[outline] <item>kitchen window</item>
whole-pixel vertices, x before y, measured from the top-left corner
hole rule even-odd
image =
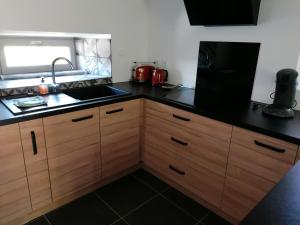
[[[0,79],[4,81],[9,80],[15,80],[31,78],[51,77],[52,65],[53,60],[59,57],[64,57],[71,61],[73,65],[73,70],[69,72],[70,66],[63,60],[58,60],[55,66],[56,75],[61,77],[70,76],[67,78],[62,78],[59,80],[74,80],[108,78],[112,78],[112,64],[111,41],[111,35],[107,34],[68,34],[56,36],[47,36],[41,33],[40,36],[26,36],[14,35],[0,36]]]
[[[1,74],[4,75],[21,74],[41,72],[51,72],[51,64],[54,59],[58,57],[64,57],[70,60],[74,65],[76,67],[75,53],[74,42],[72,38],[43,38],[21,37],[4,37],[0,39],[0,52]],[[56,68],[59,71],[68,70],[69,66],[63,61],[58,61]]]

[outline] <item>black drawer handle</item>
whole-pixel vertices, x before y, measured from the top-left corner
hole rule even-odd
[[[184,146],[187,146],[188,144],[188,143],[181,141],[173,137],[171,137],[171,139],[172,141]]]
[[[89,115],[89,116],[82,117],[80,118],[72,119],[72,122],[79,122],[85,120],[92,119],[93,117],[93,115]]]
[[[171,165],[169,165],[169,169],[170,169],[183,176],[186,174],[185,172],[178,169]]]
[[[31,131],[32,146],[33,150],[33,154],[36,155],[38,153],[37,150],[36,138],[35,133],[34,131]]]
[[[173,114],[173,117],[180,120],[187,121],[191,121],[191,119],[180,116],[179,116],[175,114]]]
[[[112,114],[124,111],[124,109],[122,108],[118,109],[116,109],[111,111],[107,111],[106,114]]]
[[[279,153],[283,153],[287,150],[279,148],[265,144],[256,140],[253,142],[257,145],[268,149]]]

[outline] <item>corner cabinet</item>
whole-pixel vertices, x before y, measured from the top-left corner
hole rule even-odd
[[[32,211],[25,168],[21,142],[19,128],[18,124],[11,125],[5,126],[0,126],[0,141],[1,145],[0,150],[0,225],[6,224],[11,221],[19,217],[25,216],[28,213]]]
[[[51,186],[53,200],[55,201],[72,196],[78,196],[81,190],[95,183],[100,180],[100,143],[99,120],[99,108],[93,108],[91,109],[83,110],[59,115],[45,118],[43,119],[48,157]]]
[[[298,147],[297,145],[273,138],[240,128],[234,127],[233,131],[228,164],[223,200],[222,205],[222,210],[236,220],[241,221],[263,198],[280,180],[294,164],[297,153]]]
[[[100,107],[100,120],[101,142],[102,175],[102,178],[107,178],[134,166],[138,165],[140,161],[140,122],[142,118],[141,111],[141,100],[135,100],[113,104]]]

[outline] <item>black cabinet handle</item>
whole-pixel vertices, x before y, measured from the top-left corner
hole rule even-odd
[[[255,139],[254,143],[259,146],[262,147],[266,148],[272,151],[274,151],[279,153],[283,153],[287,150],[280,148],[279,148],[265,144],[256,140]]]
[[[187,146],[188,144],[188,143],[181,141],[173,137],[171,137],[171,139],[172,141],[184,146]]]
[[[31,131],[32,146],[33,150],[33,154],[36,155],[38,153],[37,150],[36,138],[35,133],[34,131]]]
[[[125,109],[121,108],[120,109],[116,109],[111,111],[107,111],[106,114],[111,114],[121,112]]]
[[[89,115],[89,116],[82,117],[80,118],[72,119],[72,122],[79,122],[85,120],[92,119],[93,117],[93,115]]]
[[[179,116],[175,114],[173,114],[173,117],[180,120],[187,121],[191,121],[191,119],[180,116]]]
[[[185,172],[178,169],[171,165],[169,165],[169,169],[170,169],[183,176],[186,174]]]

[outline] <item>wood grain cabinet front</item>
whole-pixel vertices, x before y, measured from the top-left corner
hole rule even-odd
[[[91,109],[83,110],[45,118],[43,120],[45,133],[49,167],[52,195],[54,201],[67,197],[73,196],[76,197],[81,190],[99,181],[100,179],[100,143],[99,120],[99,108],[93,108]]]
[[[28,121],[19,123],[22,143],[24,155],[28,181],[33,211],[48,205],[51,204],[52,200],[50,184],[49,175],[47,155],[45,140],[43,122],[41,118],[36,120]]]
[[[296,157],[298,146],[284,141],[254,132],[235,127],[234,126],[231,144],[225,185],[224,195],[222,205],[222,210],[238,221],[242,220],[255,206],[281,179],[294,164]]]
[[[18,124],[11,125],[5,126],[0,126],[0,145],[1,143],[0,152],[0,224],[7,224],[12,221],[18,218],[23,216],[32,211],[25,168],[21,142],[19,128]]]
[[[203,200],[217,208],[221,208],[221,203],[227,163],[232,126],[213,120],[158,103],[147,100],[145,110],[145,134],[143,160],[147,166],[182,186]]]
[[[100,120],[101,140],[102,178],[107,178],[134,166],[138,165],[140,158],[140,123],[142,118],[141,111],[141,100],[135,100],[113,104],[100,107]]]

